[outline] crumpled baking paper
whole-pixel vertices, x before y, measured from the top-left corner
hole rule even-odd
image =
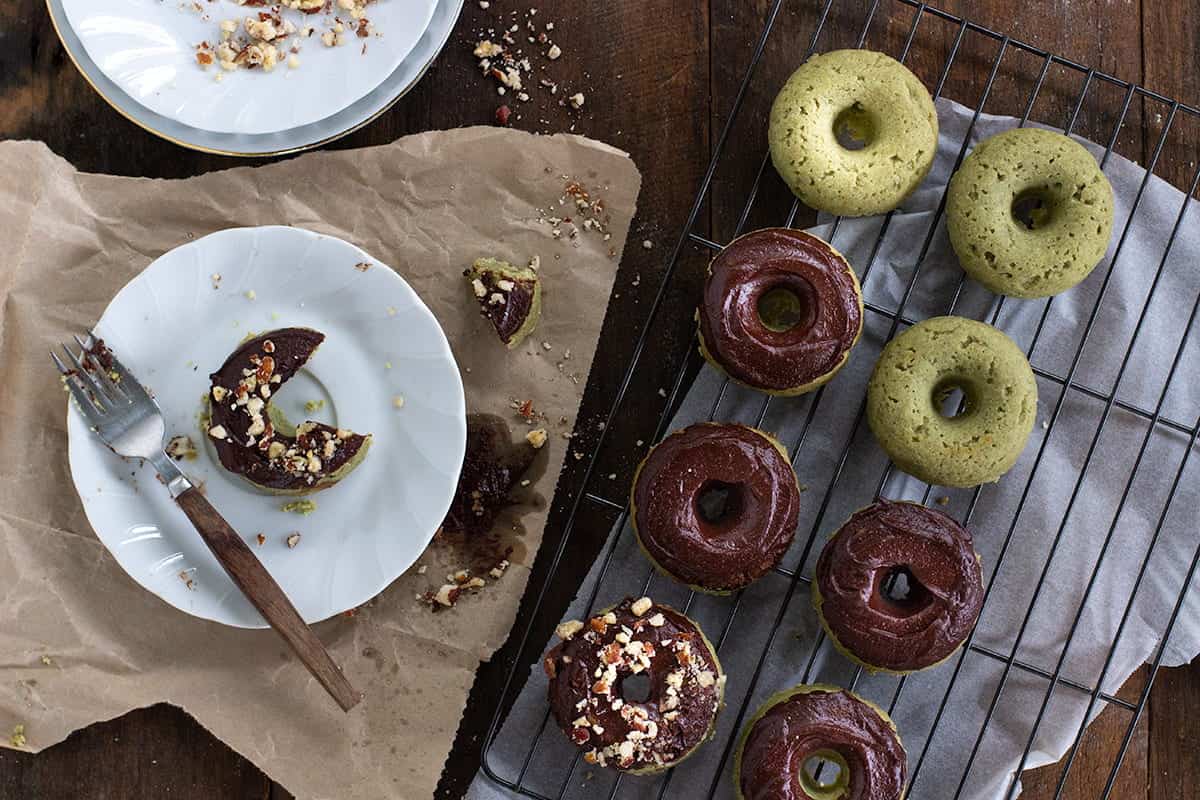
[[[379,148],[315,153],[261,168],[239,168],[183,180],[148,180],[79,173],[38,142],[0,142],[0,484],[0,744],[21,723],[32,751],[48,747],[78,728],[162,701],[181,706],[212,732],[304,800],[372,800],[431,797],[478,666],[506,639],[537,550],[548,508],[589,368],[640,186],[640,175],[625,152],[575,136],[539,137],[490,127],[413,135]],[[346,239],[398,270],[439,318],[464,373],[468,410],[504,416],[519,437],[529,429],[510,407],[514,399],[531,400],[551,432],[536,479],[498,525],[521,528],[507,574],[437,615],[414,600],[464,564],[461,550],[437,541],[415,567],[355,615],[321,623],[315,628],[366,700],[345,716],[271,631],[236,630],[186,616],[143,590],[123,572],[88,527],[67,469],[66,398],[46,354],[53,345],[94,323],[117,290],[165,250],[224,227],[287,223]],[[513,352],[503,350],[460,274],[474,259],[486,254],[523,264],[538,255],[545,287],[543,316],[535,338]],[[607,204],[610,236],[563,226],[559,239],[548,219],[575,205],[563,192],[575,180]]]

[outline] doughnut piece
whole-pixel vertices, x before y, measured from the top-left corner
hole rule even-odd
[[[698,626],[682,613],[644,597],[636,600],[629,598],[584,622],[575,621],[559,624],[557,634],[564,640],[548,652],[542,663],[549,679],[548,692],[550,707],[561,729],[584,752],[583,761],[641,775],[663,771],[685,759],[712,735],[724,694],[725,678],[714,650]],[[625,691],[626,680],[643,673],[649,678],[649,692],[643,699]]]
[[[773,166],[797,197],[809,207],[836,215],[857,216],[880,214],[896,208],[925,178],[937,152],[938,118],[931,96],[917,77],[904,65],[882,53],[863,50],[840,50],[813,56],[791,75],[775,100],[770,115],[768,137]]]
[[[867,416],[872,432],[897,467],[927,483],[955,487],[969,487],[996,481],[1013,466],[1025,446],[1037,415],[1037,385],[1024,353],[1002,332],[989,325],[960,317],[935,317],[916,324],[884,346],[867,388]],[[966,406],[956,417],[943,416],[942,403],[955,387],[963,392]]]
[[[324,339],[324,334],[308,328],[289,328],[274,330],[247,340],[229,356],[220,369],[210,375],[208,439],[213,445],[223,468],[274,494],[301,495],[327,488],[337,483],[361,463],[370,446],[372,437],[310,421],[294,427],[270,406],[270,399],[311,357]]]
[[[541,312],[541,283],[537,272],[531,267],[519,268],[498,259],[482,258],[477,260],[464,273],[480,306],[481,314],[490,321],[501,341],[510,349],[516,348],[537,326]]]
[[[1112,233],[1114,210],[1113,189],[1091,154],[1081,144],[1062,134],[1038,128],[1017,128],[995,135],[976,147],[953,177],[949,185],[946,214],[949,237],[962,266],[970,276],[995,293],[1024,298],[1044,297],[1064,292],[1084,280],[1105,256]]]
[[[739,383],[776,395],[797,395],[809,392],[831,379],[846,361],[862,330],[862,293],[855,273],[843,256],[823,240],[805,232],[784,228],[754,231],[731,242],[711,263],[701,306],[697,313],[700,351],[707,360]]]
[[[796,476],[782,444],[761,430],[734,424],[700,423],[674,433],[654,447],[636,470],[632,493],[632,517],[635,534],[648,557],[664,573],[701,591],[724,594],[744,587],[775,567],[794,539],[800,506],[800,493]]]
[[[747,724],[735,757],[734,778],[737,800],[902,800],[906,779],[906,754],[893,722],[883,710],[848,690],[826,685],[801,685],[771,697]],[[833,785],[819,784],[804,766],[813,757],[837,764],[839,771]]]
[[[880,500],[852,515],[827,542],[818,560],[812,585],[814,605],[825,630],[841,652],[871,670],[905,674],[932,666],[953,655],[969,634],[982,608],[983,590],[980,563],[968,531],[947,515],[915,503]],[[902,599],[890,593],[902,575],[908,590]]]

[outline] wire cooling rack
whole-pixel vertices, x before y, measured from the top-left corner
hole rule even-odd
[[[1096,710],[1105,706],[1119,710],[1129,718],[1125,734],[1109,771],[1101,796],[1106,799],[1113,793],[1120,767],[1129,749],[1138,722],[1145,709],[1170,636],[1176,624],[1200,562],[1200,544],[1194,552],[1145,681],[1137,696],[1129,699],[1102,691],[1119,642],[1129,622],[1137,593],[1147,575],[1154,550],[1200,434],[1200,420],[1180,420],[1169,417],[1164,410],[1167,391],[1180,365],[1200,307],[1200,297],[1193,304],[1161,394],[1153,408],[1116,397],[1146,315],[1147,307],[1163,275],[1169,255],[1200,182],[1200,168],[1191,176],[1185,199],[1178,210],[1162,259],[1153,275],[1151,288],[1119,367],[1118,376],[1108,392],[1092,388],[1077,375],[1086,343],[1096,322],[1113,270],[1122,255],[1130,227],[1147,185],[1163,153],[1171,128],[1181,117],[1200,119],[1200,110],[1031,45],[915,0],[872,0],[861,13],[856,46],[863,47],[873,24],[902,10],[913,17],[903,37],[903,48],[898,57],[903,61],[911,57],[920,27],[937,23],[945,28],[950,45],[933,90],[934,97],[942,96],[952,66],[971,39],[982,39],[996,48],[996,54],[985,68],[987,76],[970,126],[976,123],[1001,71],[1002,62],[1016,53],[1041,65],[1029,77],[1032,86],[1020,120],[1022,125],[1027,123],[1052,69],[1076,76],[1082,85],[1069,104],[1068,116],[1063,125],[1068,134],[1075,130],[1086,98],[1104,88],[1119,95],[1119,111],[1107,140],[1101,164],[1107,164],[1132,110],[1140,109],[1148,118],[1152,113],[1162,127],[1145,160],[1146,176],[1138,189],[1126,224],[1118,233],[1110,265],[1094,305],[1083,326],[1082,335],[1065,372],[1035,367],[1038,377],[1058,387],[1057,397],[1053,398],[1047,433],[1037,451],[1035,465],[1021,495],[986,588],[985,609],[991,599],[995,578],[1012,542],[1020,513],[1029,496],[1031,485],[1055,424],[1059,421],[1067,395],[1074,392],[1104,404],[1099,426],[1080,465],[1067,510],[1055,535],[1043,570],[1011,650],[1006,653],[978,642],[973,631],[964,648],[940,669],[951,670],[950,681],[940,699],[930,732],[919,750],[909,753],[909,796],[920,797],[919,786],[931,742],[935,741],[952,691],[969,654],[993,661],[1003,669],[989,705],[981,712],[979,737],[969,743],[970,753],[958,782],[956,798],[962,794],[986,730],[1002,700],[1004,688],[1014,672],[1033,677],[1045,684],[1045,693],[1015,775],[1019,775],[1029,761],[1038,729],[1047,714],[1052,694],[1060,687],[1087,696],[1087,709],[1071,747],[1062,763],[1055,796],[1061,796],[1077,759],[1086,724]],[[1145,424],[1146,432],[1098,556],[1066,640],[1053,669],[1047,669],[1019,658],[1017,652],[1050,569],[1049,565],[1062,540],[1067,517],[1075,503],[1086,475],[1096,464],[1097,442],[1114,408],[1141,418]],[[1077,682],[1064,675],[1064,665],[1105,556],[1110,552],[1121,511],[1125,507],[1152,437],[1156,430],[1170,430],[1188,441],[1179,466],[1169,475],[1170,487],[1128,600],[1098,680],[1093,683]],[[600,446],[624,408],[638,368],[648,360],[654,326],[685,253],[695,248],[716,253],[723,245],[696,230],[713,188],[715,177],[727,154],[731,133],[742,110],[773,31],[776,27],[786,0],[775,0],[769,8],[763,30],[754,47],[750,62],[733,101],[729,116],[714,147],[712,156],[683,231],[668,260],[662,283],[654,296],[647,320],[636,342],[630,362],[606,417],[599,443],[589,455],[582,491],[571,500],[564,534],[553,555],[547,581],[539,588],[531,619],[536,619],[564,556],[570,546],[577,522],[587,505],[617,515],[617,529],[625,531],[614,536],[601,555],[600,577],[586,602],[588,613],[594,608],[620,539],[628,534],[628,505],[608,498],[598,469]],[[729,735],[705,746],[704,759],[720,758],[707,796],[711,798],[716,794],[744,722],[753,710],[750,702],[794,594],[810,584],[810,578],[801,571],[818,540],[834,490],[853,452],[855,436],[863,424],[865,401],[859,405],[854,424],[839,453],[833,477],[823,495],[812,528],[799,531],[796,538],[803,543],[803,552],[793,568],[782,565],[775,570],[787,583],[768,639],[762,647],[743,701],[733,703],[721,713],[737,717]],[[525,753],[516,776],[502,776],[493,768],[492,759],[506,712],[524,683],[522,665],[530,662],[529,647],[540,651],[543,642],[531,640],[532,622],[523,635],[520,653],[509,676],[484,746],[483,771],[491,780],[519,795],[544,800],[563,800],[570,788],[572,796],[615,798],[622,795],[624,776],[618,775],[612,785],[595,785],[594,790],[579,792],[578,782],[580,754],[555,765],[554,773],[562,775],[557,793],[532,789],[527,783],[530,767],[547,731],[556,735],[548,707],[534,736],[519,748]],[[895,310],[867,302],[867,313],[879,316],[889,327],[886,340],[915,321],[905,313],[945,204],[944,193],[920,250],[920,257]],[[691,357],[681,365],[670,385],[666,407],[656,427],[655,441],[665,434],[671,417],[696,367],[694,349]],[[738,612],[749,613],[743,606],[744,592],[728,598],[725,622],[712,638],[719,651],[733,643],[737,648]],[[735,235],[745,230],[769,167],[769,155],[764,155],[740,212],[736,215]],[[816,21],[804,57],[815,51],[839,8],[836,0],[817,0]],[[825,392],[824,387],[813,395],[797,441],[789,442],[794,459],[806,444],[812,420]],[[889,229],[890,213],[883,221],[867,264],[859,264],[863,285]],[[830,650],[823,633],[816,636],[802,678],[807,683],[822,649]],[[1041,336],[1054,303],[1047,301],[1026,354],[1031,356]],[[910,680],[902,676],[896,683],[887,709],[892,712]],[[962,520],[966,524],[972,520],[983,487],[974,489]],[[657,785],[657,798],[665,797],[674,775],[670,772]],[[883,491],[894,469],[890,462],[879,480],[876,495]],[[757,414],[757,425],[765,419],[772,398],[764,396]],[[792,227],[802,207],[793,200],[785,222]],[[951,312],[957,306],[967,279],[963,276],[954,291]],[[714,417],[729,385],[726,379],[708,416]],[[1004,304],[1004,297],[992,306],[989,322],[996,323]],[[854,689],[864,671],[857,668],[847,686]],[[693,592],[681,608],[687,614],[697,596]],[[968,136],[957,155],[956,168],[966,154]],[[646,592],[655,576],[651,569],[641,589]],[[926,487],[921,502],[928,503],[934,487]],[[755,607],[752,612],[770,614],[770,610]],[[1015,780],[1009,788],[1009,797],[1017,790]],[[834,234],[841,220],[832,221]]]

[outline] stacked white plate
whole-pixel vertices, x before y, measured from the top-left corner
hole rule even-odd
[[[262,9],[238,5],[234,0],[194,3],[184,0],[46,0],[52,20],[66,50],[85,78],[116,110],[141,127],[168,140],[193,149],[229,155],[256,156],[282,154],[317,146],[356,130],[379,116],[418,82],[447,41],[461,11],[463,0],[380,0],[368,7],[373,33],[361,39],[346,29],[342,46],[325,47],[319,39],[329,17],[323,13],[307,17],[286,11],[298,25],[311,24],[316,32],[302,42],[295,69],[282,62],[268,74],[259,69],[240,69],[222,74],[216,64],[204,70],[196,62],[196,45],[219,42],[219,21],[241,19]]]

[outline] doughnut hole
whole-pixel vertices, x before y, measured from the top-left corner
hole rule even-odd
[[[933,406],[942,417],[949,420],[964,418],[970,415],[978,405],[975,391],[968,380],[956,377],[947,377],[937,382],[931,394],[931,401]]]
[[[645,703],[650,699],[652,691],[652,683],[649,675],[644,672],[625,676],[622,680],[618,689],[618,694],[628,703]]]
[[[850,773],[848,765],[842,755],[830,749],[822,749],[814,752],[806,758],[799,776],[800,787],[806,795],[814,800],[834,800],[844,797],[850,786]]]
[[[1030,231],[1042,229],[1050,225],[1058,214],[1059,202],[1053,187],[1046,185],[1041,185],[1028,188],[1016,193],[1011,204],[1011,215],[1019,226]]]
[[[797,276],[795,280],[769,287],[759,295],[756,305],[756,310],[760,323],[771,332],[780,333],[796,330],[802,332],[807,330],[814,324],[816,317],[816,293],[808,282]]]
[[[875,590],[870,601],[872,606],[898,617],[908,617],[919,613],[929,606],[933,599],[931,592],[914,576],[910,568],[904,564],[891,567],[886,567],[877,571],[875,581]]]
[[[745,506],[744,486],[740,484],[732,484],[717,480],[709,480],[702,485],[695,498],[697,516],[707,529],[717,532],[721,532],[733,527],[741,516]]]
[[[878,134],[878,125],[875,116],[866,110],[858,101],[837,114],[833,123],[833,131],[835,139],[843,149],[851,151],[858,151],[866,149],[874,143]]]

